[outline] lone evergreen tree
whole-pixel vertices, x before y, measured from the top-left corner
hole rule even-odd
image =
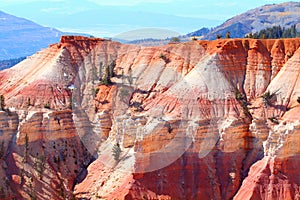
[[[5,109],[5,99],[3,95],[0,95],[0,109],[3,110]]]
[[[116,143],[113,147],[112,152],[113,156],[116,161],[119,161],[120,159],[120,155],[122,152],[121,148],[120,147],[119,143]]]
[[[27,134],[27,132],[25,136],[25,140],[24,155],[23,162],[26,163],[27,163],[27,159],[29,147],[29,138]]]
[[[116,65],[116,64],[115,60],[112,60],[110,64],[106,65],[105,69],[105,73],[103,78],[101,82],[102,84],[107,85],[107,86],[112,84],[111,79],[113,76],[114,78],[114,68]]]
[[[226,34],[226,37],[227,39],[230,38],[230,34],[229,30]]]
[[[127,79],[130,85],[131,86],[133,82],[132,71],[132,70],[130,67],[128,71],[128,75]]]

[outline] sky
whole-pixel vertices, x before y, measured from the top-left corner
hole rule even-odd
[[[105,36],[112,37],[120,33],[132,30],[146,28],[162,28],[184,34],[194,31],[203,27],[215,27],[230,18],[236,15],[266,4],[281,3],[286,1],[274,0],[253,0],[249,1],[239,0],[225,0],[227,1],[213,0],[202,1],[196,0],[103,0],[0,0],[0,10],[7,13],[20,17],[26,18],[44,26],[53,27],[63,31],[89,33],[98,36]]]

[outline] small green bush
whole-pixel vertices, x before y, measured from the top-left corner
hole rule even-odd
[[[50,106],[50,103],[48,102],[44,104],[44,108],[48,109],[52,108]]]
[[[276,95],[275,91],[274,93],[272,93],[269,91],[266,92],[261,96],[263,100],[263,102],[264,102],[266,106],[270,106],[272,104],[271,99]]]
[[[221,39],[222,37],[222,35],[221,34],[217,34],[216,37],[216,39]]]
[[[239,101],[246,99],[245,98],[243,94],[236,88],[234,92],[235,94],[235,99]]]
[[[174,37],[170,39],[170,42],[175,42],[176,43],[180,42],[180,38],[176,37]]]
[[[243,47],[247,50],[249,50],[250,46],[249,45],[249,41],[248,40],[244,40],[243,43]]]
[[[98,87],[96,88],[92,88],[92,92],[95,98],[99,92],[100,89]]]
[[[279,124],[279,120],[275,117],[274,116],[269,118],[268,118],[271,122],[275,124]]]
[[[171,62],[170,61],[169,58],[167,58],[165,54],[161,53],[159,58],[160,58],[166,62],[167,63]]]

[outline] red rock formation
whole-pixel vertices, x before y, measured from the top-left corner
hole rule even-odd
[[[4,94],[7,107],[14,107],[17,111],[13,120],[3,131],[7,137],[4,144],[4,149],[10,149],[4,157],[5,165],[0,173],[10,184],[5,193],[5,197],[29,198],[33,194],[39,199],[79,198],[98,199],[292,199],[298,198],[300,182],[297,168],[298,164],[299,122],[297,98],[300,94],[299,88],[300,56],[300,39],[261,40],[249,39],[233,39],[170,44],[159,47],[143,47],[132,45],[124,45],[108,40],[75,36],[67,36],[62,38],[60,43],[53,45],[29,58],[13,68],[0,73],[0,94]],[[119,161],[115,160],[112,154],[113,145],[120,143],[122,152]],[[91,153],[96,159],[84,170],[89,163]],[[0,181],[0,185],[5,189],[5,182]],[[110,75],[112,84],[106,81]],[[268,90],[271,97],[265,96]]]
[[[10,181],[9,186],[13,192],[9,196],[21,199],[28,199],[32,198],[41,199],[71,199],[72,195],[72,188],[78,174],[82,169],[78,163],[84,163],[85,159],[89,159],[84,147],[81,146],[80,140],[77,135],[75,129],[72,119],[72,115],[71,111],[60,111],[51,113],[35,112],[29,113],[26,118],[20,123],[18,132],[14,132],[14,138],[9,140],[11,141],[8,154],[4,157],[8,167],[5,170],[7,178]]]

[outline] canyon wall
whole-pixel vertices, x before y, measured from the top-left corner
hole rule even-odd
[[[298,166],[300,115],[300,104],[296,101],[300,95],[299,75],[300,71],[300,39],[259,40],[251,39],[223,39],[212,41],[196,41],[170,44],[159,47],[144,47],[132,45],[125,45],[109,40],[76,36],[64,36],[59,44],[55,44],[28,58],[14,67],[0,73],[0,93],[5,97],[6,110],[0,113],[1,121],[1,151],[0,188],[4,199],[148,199],[299,199],[300,181]],[[122,151],[117,158],[113,155],[117,148]]]

